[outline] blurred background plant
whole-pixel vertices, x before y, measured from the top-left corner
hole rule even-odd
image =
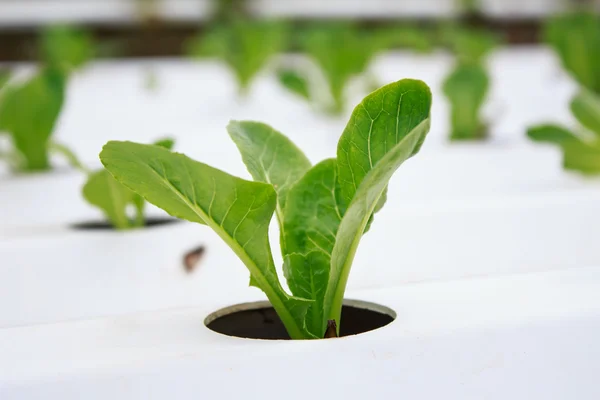
[[[450,104],[451,133],[450,131],[450,140],[481,140],[488,137],[488,127],[481,114],[482,107],[486,99],[490,85],[490,79],[486,64],[486,58],[501,40],[495,35],[482,29],[470,29],[455,25],[443,26],[440,30],[441,41],[455,54],[455,64],[453,68],[445,79],[443,85],[443,91]]]
[[[70,75],[91,60],[94,54],[94,46],[91,37],[81,30],[64,26],[56,26],[43,29],[39,41],[39,63],[36,71],[26,81],[9,82],[10,73],[7,69],[1,74],[0,83],[0,133],[10,136],[11,147],[1,153],[3,158],[13,170],[25,172],[43,171],[51,169],[50,154],[54,152],[63,154],[70,162],[78,164],[74,154],[65,146],[52,142],[51,137],[65,101],[66,86]]]
[[[565,169],[574,170],[587,175],[600,175],[600,18],[597,14],[587,11],[579,11],[551,18],[547,23],[544,30],[544,38],[556,53],[565,69],[579,85],[579,90],[570,103],[570,110],[579,125],[571,129],[555,124],[548,123],[532,127],[527,132],[528,137],[534,141],[551,143],[560,146],[563,153],[563,165]]]
[[[147,222],[144,212],[146,204],[144,198],[130,190],[119,182],[105,169],[103,168],[95,171],[83,170],[87,175],[87,179],[82,189],[82,195],[87,202],[101,210],[107,220],[112,228],[118,230],[126,230],[144,227]],[[170,138],[164,138],[153,143],[154,145],[166,148],[170,150],[173,148],[174,140]]]
[[[252,0],[222,0],[190,1],[191,9],[173,17],[169,0],[131,0],[135,14],[129,24],[90,22],[84,28],[65,25],[44,25],[36,34],[37,44],[33,45],[25,40],[0,48],[0,60],[36,60],[40,64],[37,73],[28,80],[12,78],[10,68],[0,69],[0,130],[10,138],[10,148],[3,150],[2,155],[16,170],[44,170],[50,167],[50,152],[57,151],[75,161],[74,155],[64,146],[55,145],[51,138],[65,101],[66,86],[71,74],[84,67],[91,59],[108,55],[112,57],[133,57],[190,56],[196,59],[213,59],[225,64],[235,79],[239,96],[248,96],[257,75],[275,76],[281,86],[302,101],[308,102],[315,111],[336,117],[347,115],[347,101],[350,90],[359,89],[363,95],[383,84],[371,66],[381,53],[400,50],[426,54],[443,47],[454,55],[454,64],[440,87],[449,105],[449,137],[453,141],[486,139],[489,134],[489,123],[482,113],[491,85],[487,62],[490,54],[502,44],[537,43],[539,37],[555,49],[565,68],[582,87],[593,94],[600,91],[600,63],[597,13],[589,11],[567,13],[551,18],[543,25],[543,18],[491,17],[482,7],[483,2],[476,0],[459,0],[460,7],[455,14],[412,17],[408,14],[402,17],[385,16],[360,18],[347,14],[321,16],[264,14],[260,3]],[[150,61],[145,68],[144,87],[154,91],[159,85],[159,75]],[[594,7],[594,2],[573,1],[568,8],[584,9]],[[7,38],[20,38],[9,31]]]

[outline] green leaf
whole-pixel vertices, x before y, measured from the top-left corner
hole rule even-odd
[[[205,223],[223,239],[243,262],[250,272],[252,284],[263,290],[280,317],[291,337],[297,339],[313,337],[305,330],[304,320],[310,301],[288,295],[281,286],[274,265],[268,238],[268,227],[276,206],[276,192],[270,184],[243,180],[182,155],[157,146],[111,141],[105,145],[100,155],[101,160],[107,169],[117,180],[149,201],[174,216],[194,222]]]
[[[42,33],[41,44],[42,60],[49,66],[54,69],[63,71],[67,73],[80,68],[94,57],[94,47],[91,36],[87,33],[81,30],[66,26],[54,26],[44,29]]]
[[[338,144],[338,180],[340,187],[339,201],[343,204],[348,204],[338,230],[331,260],[330,277],[324,300],[324,314],[326,318],[335,320],[339,328],[343,297],[350,270],[359,242],[371,216],[378,206],[392,175],[401,164],[418,152],[429,130],[430,124],[431,93],[427,85],[420,81],[406,79],[385,86],[368,96],[355,108]]]
[[[173,138],[165,138],[158,140],[153,143],[154,145],[165,148],[169,150],[171,150],[173,147],[175,142]]]
[[[551,143],[559,145],[563,152],[563,167],[568,170],[573,170],[588,175],[595,175],[600,174],[600,140],[590,141],[584,141],[573,132],[556,125],[540,125],[528,129],[527,134],[529,138],[535,141]]]
[[[83,188],[83,196],[89,203],[99,208],[103,211],[107,218],[116,229],[123,230],[132,228],[135,225],[130,219],[127,213],[127,207],[133,206],[139,209],[140,205],[136,194],[114,179],[108,171],[104,170],[100,170],[91,174]]]
[[[383,28],[376,32],[377,38],[380,42],[379,46],[385,49],[407,48],[420,53],[429,53],[434,50],[435,43],[430,32],[417,26],[407,25],[397,26],[387,28]]]
[[[267,63],[273,56],[285,48],[287,33],[286,26],[282,23],[274,21],[252,21],[237,19],[226,25],[215,25],[203,36],[195,39],[188,45],[188,53],[193,56],[206,57],[215,57],[223,60],[235,73],[240,89],[244,93],[248,88],[253,78]]]
[[[310,169],[311,163],[300,149],[285,136],[268,125],[262,123],[250,121],[231,121],[227,127],[230,136],[236,145],[249,172],[255,181],[271,184],[277,192],[277,204],[276,213],[281,226],[288,191],[292,185]]]
[[[563,144],[575,141],[579,143],[580,139],[574,133],[564,128],[557,125],[545,124],[547,125],[540,125],[532,127],[527,130],[527,135],[532,141],[554,143],[562,146]]]
[[[600,142],[587,143],[579,141],[572,141],[563,144],[563,165],[565,169],[579,172],[586,175],[600,175]]]
[[[144,209],[145,209],[145,200],[139,195],[118,182],[107,170],[103,169],[97,172],[91,173],[74,158],[71,163],[77,166],[82,170],[88,173],[88,179],[83,189],[84,198],[91,204],[101,209],[112,224],[117,229],[123,230],[137,227],[141,227],[145,225]],[[154,145],[170,150],[174,144],[174,140],[170,138],[164,138],[153,143]],[[133,218],[128,215],[128,209],[131,205],[135,210],[135,217]],[[67,149],[63,147],[61,151],[68,151],[67,157],[71,154],[73,158],[75,156]],[[55,149],[58,145],[54,144]]]
[[[283,86],[291,92],[309,101],[311,97],[308,83],[307,78],[297,71],[292,69],[281,69],[277,71],[277,75],[278,79],[282,86]]]
[[[0,130],[6,131],[11,134],[13,143],[15,147],[25,161],[22,167],[25,171],[46,170],[50,168],[48,153],[48,143],[63,105],[65,86],[65,80],[61,73],[47,69],[40,72],[24,84],[13,87],[7,87],[0,104]]]
[[[452,127],[451,136],[451,140],[472,140],[483,139],[487,136],[486,125],[481,121],[480,114],[481,108],[485,100],[489,87],[489,79],[486,71],[482,66],[475,64],[468,65],[458,65],[446,79],[443,85],[443,90],[450,103],[451,123]]]
[[[11,72],[7,69],[0,69],[0,90],[2,90],[2,89],[6,83],[10,80],[11,74]]]
[[[440,32],[441,41],[447,45],[456,56],[459,64],[482,64],[485,58],[500,42],[499,38],[491,32],[486,30],[465,28],[453,25],[442,25]]]
[[[596,95],[586,90],[581,91],[575,96],[570,105],[572,113],[576,117],[580,124],[596,134],[600,136],[600,95]],[[600,70],[598,72],[600,75]]]
[[[317,337],[323,337],[326,327],[323,311],[324,294],[328,283],[331,255],[335,242],[337,233],[344,211],[340,206],[339,195],[339,186],[337,178],[337,163],[335,159],[329,159],[319,163],[309,170],[290,190],[284,216],[283,231],[283,253],[285,257],[284,272],[293,295],[313,300],[308,311],[306,324],[308,331]]]
[[[559,56],[563,66],[581,85],[594,92],[600,94],[600,47],[600,17],[591,12],[576,12],[555,17],[549,20],[544,27],[545,40],[552,46]]]
[[[329,278],[329,269],[330,255],[326,254],[319,250],[303,254],[293,253],[285,256],[283,269],[289,288],[295,296],[314,300],[307,310],[305,324],[306,328],[315,338],[323,338],[325,331],[323,324],[327,322],[324,318],[323,301]]]
[[[327,80],[333,101],[332,112],[341,113],[344,108],[344,91],[347,84],[352,77],[364,72],[377,51],[381,50],[380,46],[373,46],[372,36],[361,31],[350,24],[342,23],[330,23],[326,25],[315,25],[303,33],[302,45],[308,55],[312,57],[321,68]]]

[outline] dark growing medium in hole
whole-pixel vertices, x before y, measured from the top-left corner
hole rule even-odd
[[[77,230],[115,230],[113,225],[108,222],[104,221],[87,221],[85,222],[77,223],[70,225],[71,228]],[[152,217],[150,218],[146,218],[145,227],[148,228],[159,227],[164,225],[168,225],[181,222],[182,221],[174,218],[166,217]]]
[[[289,340],[290,338],[274,309],[265,304],[264,307],[243,310],[216,317],[209,316],[205,322],[207,327],[214,331],[225,335],[243,338],[254,339]],[[391,323],[395,318],[395,314],[391,310],[387,313],[345,304],[342,309],[342,323],[340,329],[340,337],[354,335],[378,329]]]

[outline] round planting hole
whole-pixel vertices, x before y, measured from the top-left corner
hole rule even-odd
[[[262,302],[244,303],[224,308],[209,315],[204,322],[209,329],[222,334],[235,337],[254,339],[286,340],[290,339],[282,322],[269,302],[261,301]],[[390,324],[396,317],[396,313],[390,308],[373,303],[355,300],[344,300],[341,319],[340,336],[350,336],[374,330]]]
[[[69,226],[72,228],[78,230],[115,230],[112,224],[106,221],[85,221],[87,222],[76,223]],[[175,223],[180,222],[180,220],[174,218],[164,217],[151,217],[146,219],[144,227],[149,228],[158,227]]]

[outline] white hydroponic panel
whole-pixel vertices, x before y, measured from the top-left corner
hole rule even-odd
[[[159,0],[155,1],[121,0],[1,0],[0,5],[0,28],[16,28],[24,26],[35,26],[59,23],[80,24],[101,23],[118,24],[139,22],[141,15],[141,8],[144,3],[149,4],[153,2],[155,6],[154,10],[163,20],[200,21],[210,15],[211,0]]]
[[[262,341],[226,337],[208,330],[202,320],[211,312],[240,300],[235,294],[209,295],[200,307],[100,319],[5,329],[0,329],[0,397],[13,400],[36,399],[113,399],[196,399],[200,396],[228,399],[246,398],[267,399],[305,399],[307,395],[316,394],[320,398],[340,397],[352,399],[404,397],[429,399],[562,400],[576,396],[578,400],[595,400],[600,397],[597,375],[600,364],[600,347],[597,340],[600,331],[600,267],[590,267],[558,272],[406,285],[381,290],[349,292],[348,297],[380,303],[394,309],[398,316],[396,321],[382,329],[358,336],[318,341]],[[245,300],[256,300],[256,292],[249,288]]]
[[[0,292],[3,300],[0,304],[0,327],[199,305],[205,301],[207,294],[217,292],[246,293],[250,275],[242,263],[217,235],[206,227],[188,222],[128,232],[55,230],[0,240]],[[492,197],[470,196],[438,198],[428,201],[401,198],[392,185],[386,206],[376,217],[371,229],[364,237],[357,253],[349,283],[350,289],[384,288],[409,282],[568,269],[584,265],[600,265],[600,252],[595,239],[600,236],[600,192],[591,190]],[[183,255],[202,244],[206,252],[194,273],[186,273],[183,266]],[[277,230],[272,230],[271,241],[276,266],[281,269]]]

